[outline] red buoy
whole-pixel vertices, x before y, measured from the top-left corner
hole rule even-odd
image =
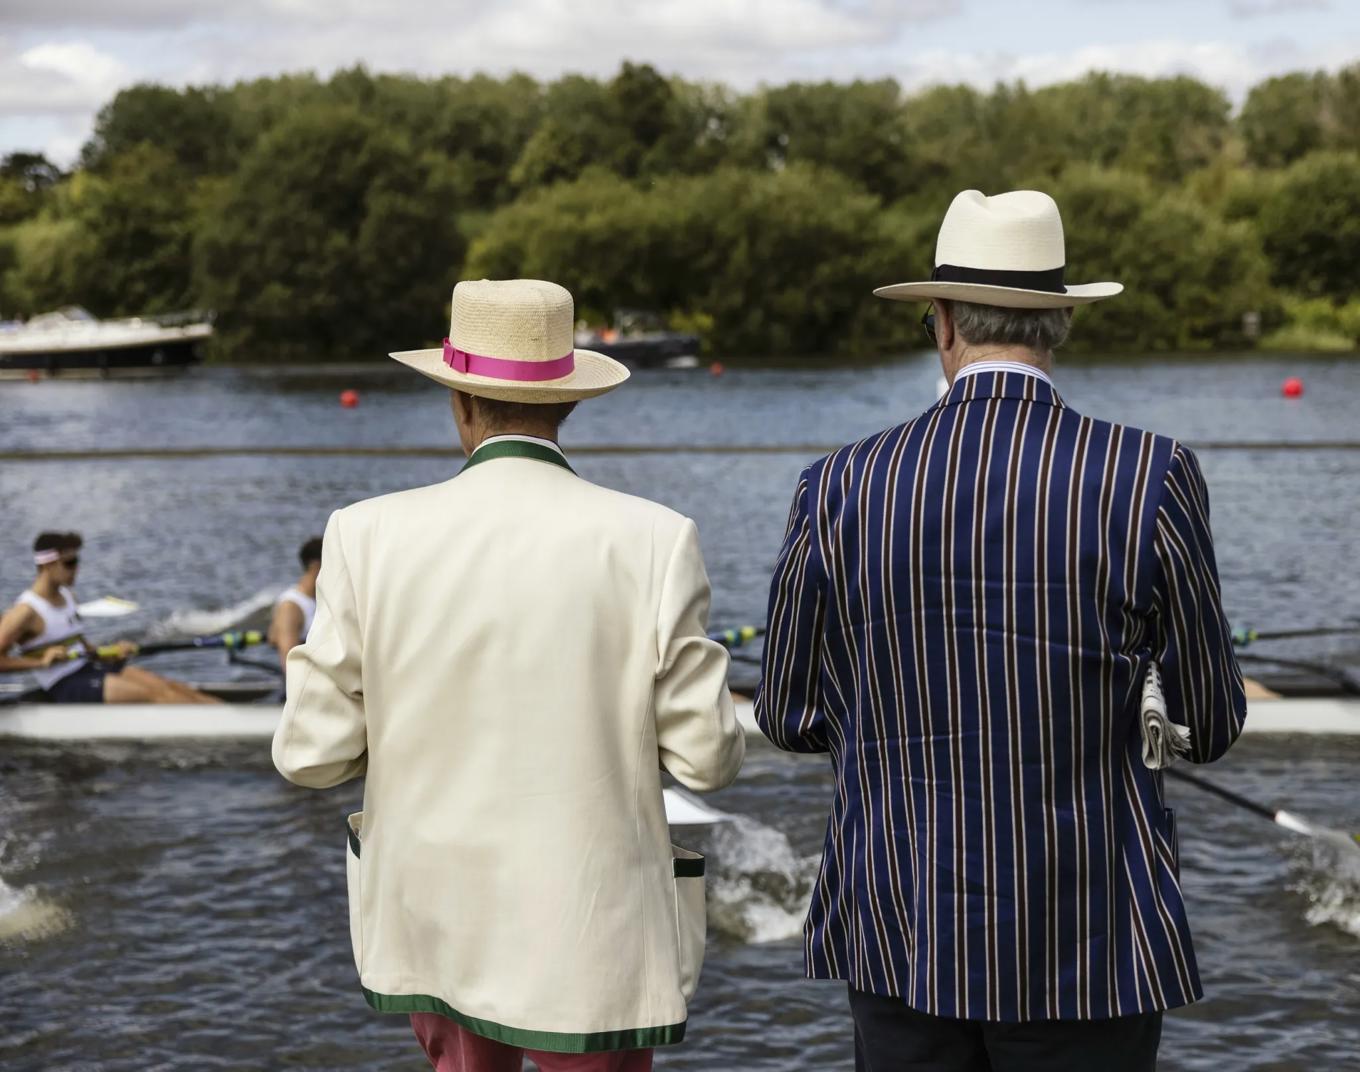
[[[340,393],[339,399],[341,407],[348,408],[355,408],[359,403],[359,393],[353,389],[346,389]]]
[[[718,361],[714,361],[710,366],[710,374],[715,377],[718,377],[724,374],[725,368],[723,364]]]
[[[40,381],[41,375],[37,369],[28,369],[26,376],[29,383],[37,383]]]
[[[1282,395],[1287,398],[1298,398],[1302,396],[1304,391],[1303,384],[1300,378],[1290,376],[1284,380],[1281,389]]]

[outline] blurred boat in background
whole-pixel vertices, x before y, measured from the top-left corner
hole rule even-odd
[[[152,374],[184,369],[201,360],[200,346],[212,335],[211,317],[192,312],[160,316],[101,320],[79,306],[68,306],[56,311],[37,315],[25,322],[0,322],[0,379],[34,379],[45,375],[81,378]]]
[[[618,310],[615,315],[613,327],[597,329],[579,325],[576,335],[576,346],[605,354],[633,368],[698,368],[702,342],[698,334],[667,330],[655,314],[633,310]]]

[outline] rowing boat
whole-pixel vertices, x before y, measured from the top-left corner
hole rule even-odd
[[[211,739],[270,739],[283,709],[276,703],[236,703],[208,706],[180,705],[60,705],[25,703],[0,705],[0,737],[55,741]],[[1297,697],[1250,700],[1245,732],[1254,734],[1360,735],[1360,698],[1339,696],[1335,697]],[[737,698],[737,716],[748,735],[760,736],[749,699]]]

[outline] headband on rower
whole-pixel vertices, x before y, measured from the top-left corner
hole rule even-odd
[[[39,566],[53,563],[59,561],[61,557],[61,551],[57,549],[46,549],[34,553],[34,563]]]

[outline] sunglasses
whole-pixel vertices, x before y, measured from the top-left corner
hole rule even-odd
[[[935,314],[933,304],[926,309],[921,320],[921,326],[932,344],[937,343]]]
[[[71,569],[76,569],[79,565],[80,559],[78,555],[60,559],[61,564]]]

